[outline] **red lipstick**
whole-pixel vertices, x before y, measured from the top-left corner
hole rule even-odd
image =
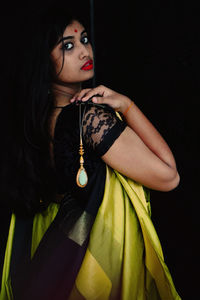
[[[88,60],[81,68],[81,70],[87,70],[85,71],[93,69],[93,60]]]

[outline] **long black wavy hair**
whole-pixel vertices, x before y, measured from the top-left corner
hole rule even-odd
[[[53,104],[53,96],[48,96],[52,81],[56,76],[53,63],[50,57],[50,53],[55,46],[57,42],[62,36],[65,29],[73,20],[77,20],[86,26],[79,14],[74,15],[67,8],[53,5],[53,7],[43,10],[27,18],[24,25],[17,34],[17,41],[18,45],[15,45],[14,59],[12,60],[6,88],[7,92],[6,97],[9,109],[7,120],[7,137],[3,139],[4,150],[1,156],[0,180],[1,202],[17,214],[26,216],[31,215],[47,207],[48,204],[55,199],[56,189],[56,179],[50,156],[50,147],[49,118]]]

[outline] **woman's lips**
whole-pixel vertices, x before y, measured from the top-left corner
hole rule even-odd
[[[88,60],[81,68],[81,70],[89,70],[93,69],[93,60]]]

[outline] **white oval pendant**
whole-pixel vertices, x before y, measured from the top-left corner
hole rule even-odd
[[[82,187],[82,188],[86,186],[88,181],[88,177],[86,171],[84,167],[81,167],[78,171],[76,178],[77,185],[80,187]]]

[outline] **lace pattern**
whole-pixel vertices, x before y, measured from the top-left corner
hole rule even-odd
[[[116,124],[117,120],[116,114],[109,109],[106,109],[99,106],[91,106],[86,111],[83,120],[83,134],[85,141],[88,145],[94,149],[103,141],[105,137],[113,126]]]

